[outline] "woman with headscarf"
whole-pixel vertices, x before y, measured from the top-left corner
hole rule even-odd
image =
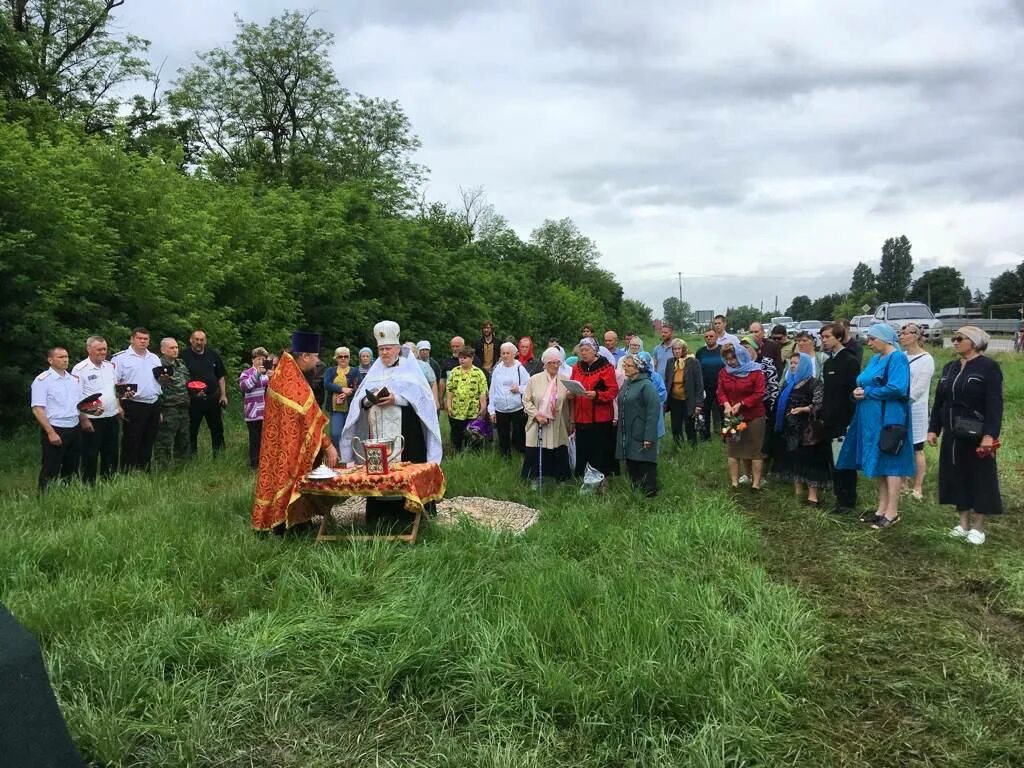
[[[664,415],[668,399],[668,390],[663,377],[655,368],[654,360],[651,354],[645,351],[638,352],[637,357],[645,362],[649,369],[650,378],[656,392]],[[658,431],[657,436],[659,440],[667,433],[663,415],[658,424]]]
[[[524,336],[518,340],[517,360],[530,376],[537,374],[543,370],[543,365],[539,358],[534,356],[533,341],[530,336]]]
[[[765,428],[765,406],[764,402],[765,382],[761,366],[752,360],[748,351],[743,346],[735,347],[731,342],[721,346],[721,355],[725,364],[720,372],[716,392],[725,418],[738,417],[746,421],[746,429],[739,433],[739,440],[727,442],[728,465],[731,484],[734,488],[739,487],[740,461],[747,460],[751,462],[752,489],[761,491],[763,468],[762,450]]]
[[[641,337],[634,335],[628,339],[626,350],[626,354],[620,359],[616,365],[616,375],[620,388],[623,386],[625,379],[623,368],[625,357],[629,355],[636,355],[643,352],[643,341]]]
[[[868,477],[877,479],[879,500],[877,510],[868,510],[860,519],[875,529],[888,528],[900,521],[898,508],[902,478],[914,472],[913,448],[909,433],[910,425],[909,401],[910,371],[906,355],[897,348],[898,340],[896,333],[887,323],[875,323],[866,331],[867,345],[874,353],[857,379],[857,386],[852,392],[857,407],[836,463],[837,469],[856,469]]]
[[[949,534],[975,545],[984,544],[986,516],[1002,514],[1003,510],[998,481],[996,444],[1000,435],[1003,410],[1003,377],[999,364],[983,354],[988,347],[989,335],[977,326],[963,326],[952,337],[953,346],[959,358],[944,366],[936,391],[927,440],[934,447],[942,434],[939,470],[939,503],[954,505],[961,519]]]
[[[662,406],[650,377],[650,364],[639,355],[626,355],[623,367],[626,383],[618,394],[619,419],[616,443],[616,459],[624,460],[633,487],[640,489],[648,499],[657,495],[657,461],[658,447],[657,424],[663,424]]]
[[[762,354],[761,349],[756,337],[752,336],[743,336],[740,340],[741,345],[745,347],[753,359],[761,368],[765,378],[765,393],[764,397],[766,425],[764,442],[762,448],[762,454],[767,459],[771,459],[775,453],[775,431],[771,427],[774,422],[776,406],[780,391],[780,378],[785,372],[778,371],[774,359],[769,356]],[[750,479],[751,469],[745,461],[741,463],[741,471],[740,484],[746,484]]]
[[[823,375],[823,366],[828,357],[824,352],[819,351],[820,342],[810,331],[802,330],[797,332],[793,345],[793,350],[788,359],[792,358],[792,354],[801,353],[809,355],[812,360],[814,378],[821,379]],[[785,386],[789,373],[790,368],[787,364],[781,375],[781,386]]]
[[[569,435],[572,430],[572,406],[566,402],[571,396],[559,374],[560,368],[564,365],[559,348],[549,347],[542,355],[543,371],[531,377],[523,394],[523,406],[527,417],[524,460],[521,474],[523,478],[531,480],[534,488],[539,488],[541,476],[561,481],[571,476],[568,449]]]
[[[523,407],[523,393],[531,376],[516,358],[517,348],[515,343],[505,342],[500,346],[500,359],[493,369],[489,391],[487,408],[490,419],[495,426],[499,441],[499,448],[503,457],[510,458],[513,447],[520,454],[524,449],[525,427],[526,416]]]
[[[664,379],[668,388],[668,405],[674,442],[677,447],[682,445],[684,427],[688,442],[692,446],[696,446],[698,433],[696,418],[703,412],[704,398],[704,385],[701,368],[694,355],[689,354],[686,342],[678,337],[672,340],[672,358],[667,361],[664,375]]]
[[[574,473],[577,477],[583,477],[588,463],[595,469],[607,476],[617,474],[617,464],[615,457],[614,403],[619,391],[614,367],[605,357],[600,356],[597,341],[586,336],[578,343],[579,359],[572,369],[571,379],[580,383],[586,392],[574,398],[574,415],[576,454]]]
[[[908,359],[911,377],[910,385],[911,413],[911,435],[914,449],[915,473],[912,478],[906,478],[904,482],[904,492],[908,493],[917,501],[923,501],[923,485],[927,469],[924,446],[927,437],[929,416],[929,398],[931,383],[935,370],[934,358],[922,347],[923,333],[916,323],[907,323],[901,329],[899,335],[900,344]]]
[[[774,418],[773,429],[777,436],[775,443],[771,474],[779,479],[793,483],[795,495],[799,498],[807,486],[806,505],[819,507],[818,491],[831,485],[831,445],[825,434],[820,415],[822,410],[824,389],[821,381],[813,376],[813,360],[808,354],[799,352],[791,356],[788,381],[780,396]]]
[[[362,347],[358,353],[358,367],[356,372],[360,383],[369,371],[374,361],[373,352],[369,347]]]

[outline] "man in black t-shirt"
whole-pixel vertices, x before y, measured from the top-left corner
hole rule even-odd
[[[201,381],[206,385],[205,390],[199,393],[192,391],[190,402],[190,449],[192,456],[197,453],[198,434],[202,422],[205,417],[210,431],[213,452],[217,453],[224,448],[224,435],[222,411],[228,404],[225,379],[226,369],[219,354],[211,348],[207,347],[207,336],[204,330],[196,329],[190,337],[190,347],[180,353],[180,357],[189,369],[190,382]]]

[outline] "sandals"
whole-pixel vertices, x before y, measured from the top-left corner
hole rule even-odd
[[[859,521],[865,523],[874,523],[880,515],[874,510],[867,510],[859,517]]]
[[[880,530],[889,528],[900,522],[901,517],[898,513],[897,516],[893,518],[888,518],[884,516],[880,515],[876,519],[871,525],[871,529]]]

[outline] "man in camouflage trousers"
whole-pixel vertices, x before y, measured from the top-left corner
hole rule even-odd
[[[189,433],[189,395],[187,387],[189,376],[188,367],[179,359],[179,346],[174,338],[165,338],[160,342],[161,364],[174,372],[169,375],[163,374],[160,379],[163,394],[160,399],[161,419],[154,449],[155,457],[162,465],[186,459],[190,456]]]

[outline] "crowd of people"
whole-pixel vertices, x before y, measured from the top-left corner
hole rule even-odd
[[[995,458],[1002,420],[1002,379],[999,365],[986,355],[988,334],[972,325],[959,329],[952,339],[958,357],[943,368],[931,408],[928,401],[936,364],[922,345],[922,330],[910,322],[898,332],[882,322],[866,330],[869,360],[844,320],[825,325],[818,334],[803,331],[790,340],[783,325],[766,330],[757,322],[738,335],[727,332],[727,318],[719,315],[703,335],[704,345],[692,353],[670,324],[661,323],[658,344],[648,353],[639,335],[605,330],[600,342],[589,324],[569,350],[550,337],[538,351],[531,336],[497,338],[492,322],[483,323],[479,340],[450,339],[448,358],[435,360],[429,340],[401,342],[399,326],[386,320],[374,327],[375,348],[336,347],[331,367],[319,361],[320,336],[296,332],[290,348],[277,356],[258,346],[237,380],[249,437],[249,463],[255,470],[270,462],[263,443],[295,440],[295,428],[328,433],[302,446],[329,464],[354,462],[352,439],[403,437],[403,460],[441,461],[440,413],[446,415],[454,453],[488,442],[493,432],[502,457],[521,456],[521,476],[534,486],[593,476],[606,483],[624,471],[631,486],[649,498],[658,494],[657,466],[667,413],[676,450],[719,439],[725,440],[730,485],[760,493],[768,479],[791,484],[800,502],[818,508],[831,489],[837,515],[856,512],[858,473],[877,481],[878,505],[858,517],[873,528],[886,529],[899,522],[901,497],[924,498],[924,443],[941,444],[938,501],[956,507],[961,519],[950,533],[977,545],[985,541],[985,517],[1002,512]],[[31,407],[41,429],[42,457],[39,487],[77,475],[87,484],[126,470],[149,470],[153,462],[170,463],[193,456],[205,420],[215,454],[224,448],[223,410],[229,404],[225,364],[198,328],[183,351],[173,337],[161,340],[158,355],[150,350],[150,333],[142,327],[133,330],[128,348],[108,357],[108,341],[95,335],[86,339],[86,357],[69,370],[68,350],[58,347],[48,351],[49,367],[32,382]],[[301,423],[264,429],[275,381]]]

